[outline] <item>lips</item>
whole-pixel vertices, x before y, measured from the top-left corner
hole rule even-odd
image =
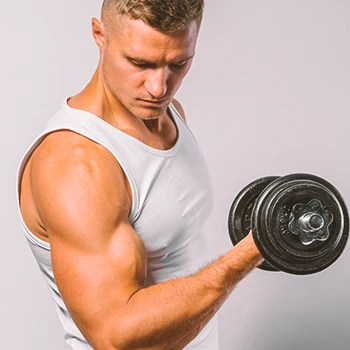
[[[167,100],[165,99],[159,100],[153,99],[155,100],[140,99],[141,101],[153,103],[161,103],[165,101]]]
[[[160,100],[148,100],[140,99],[140,101],[146,103],[146,104],[155,105],[160,105],[164,104],[167,100],[166,99]]]

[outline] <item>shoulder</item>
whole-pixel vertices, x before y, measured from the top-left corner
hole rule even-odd
[[[41,143],[34,152],[33,157],[36,161],[34,163],[35,165],[43,170],[48,167],[53,167],[58,172],[63,171],[68,168],[80,168],[76,165],[85,165],[91,169],[96,165],[98,167],[103,164],[108,165],[114,165],[117,163],[114,157],[106,148],[92,140],[82,135],[66,129],[62,129],[47,134]]]
[[[48,134],[37,148],[33,155],[35,160],[34,164],[44,172],[54,170],[54,174],[63,173],[69,176],[70,171],[74,170],[78,171],[84,169],[90,173],[95,173],[103,177],[109,175],[115,176],[121,169],[119,163],[109,150],[100,144],[84,136],[70,130],[65,129],[58,130]]]
[[[174,98],[172,101],[172,103],[177,111],[178,111],[181,116],[184,120],[185,122],[187,121],[186,118],[184,110],[182,106],[179,101],[178,101]]]
[[[46,223],[54,221],[56,211],[60,212],[60,222],[63,216],[67,222],[71,222],[88,208],[87,212],[103,212],[113,218],[114,213],[108,212],[108,208],[120,208],[123,216],[127,217],[131,205],[128,194],[126,179],[119,164],[111,153],[102,146],[85,137],[70,131],[63,130],[53,132],[47,136],[33,154],[31,167],[32,183],[32,190],[35,195],[36,203],[40,213]]]

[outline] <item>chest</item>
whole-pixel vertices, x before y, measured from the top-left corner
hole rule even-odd
[[[208,169],[197,144],[193,144],[191,149],[180,150],[175,156],[144,166],[140,180],[137,185],[138,195],[138,205],[133,226],[144,243],[149,258],[162,257],[181,248],[194,235],[202,228],[209,216],[212,209],[213,201],[212,187]]]

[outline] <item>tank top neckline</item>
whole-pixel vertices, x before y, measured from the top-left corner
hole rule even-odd
[[[179,116],[177,115],[178,113],[172,103],[169,104],[168,109],[170,116],[174,123],[177,130],[177,138],[175,144],[170,149],[164,150],[157,149],[150,146],[145,143],[112,125],[96,115],[92,113],[87,111],[74,108],[68,105],[68,101],[69,97],[64,99],[62,106],[63,111],[70,113],[77,114],[87,117],[114,131],[118,133],[132,142],[141,147],[148,152],[158,156],[166,157],[170,157],[176,154],[180,147],[182,137],[181,136],[180,124],[178,120]]]

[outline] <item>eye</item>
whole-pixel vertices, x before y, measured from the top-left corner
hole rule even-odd
[[[170,67],[174,69],[180,69],[184,67],[187,63],[188,62],[187,60],[182,62],[170,64]]]
[[[147,69],[152,68],[156,65],[150,64],[152,63],[148,63],[132,60],[134,59],[129,59],[130,63],[134,66],[140,69]]]

